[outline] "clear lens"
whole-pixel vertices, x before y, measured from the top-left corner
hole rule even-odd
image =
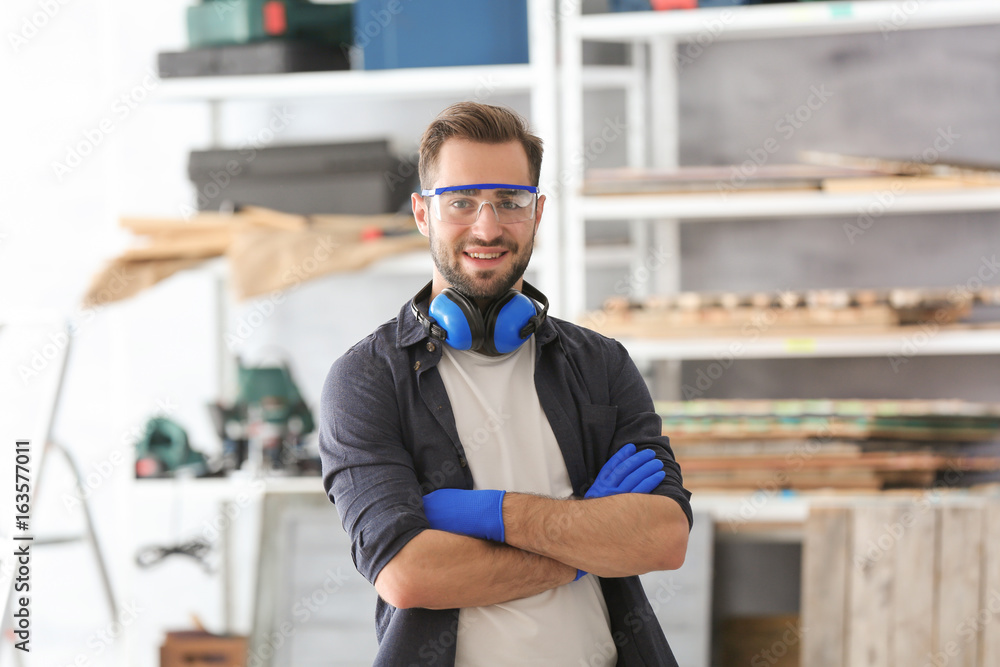
[[[440,220],[454,224],[470,225],[475,223],[485,206],[491,207],[498,221],[502,224],[512,224],[534,219],[538,195],[524,190],[504,189],[494,190],[460,190],[444,192],[430,197],[432,214]]]

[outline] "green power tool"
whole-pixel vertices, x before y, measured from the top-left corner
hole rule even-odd
[[[322,42],[337,47],[349,46],[352,42],[353,5],[349,3],[337,4],[315,4],[306,0],[203,0],[198,4],[187,9],[187,28],[190,48],[244,44],[272,39],[290,39]]]
[[[152,477],[174,474],[180,471],[188,471],[198,477],[206,472],[206,460],[204,456],[190,447],[186,431],[176,421],[163,417],[153,417],[147,422],[144,434],[136,444],[136,473],[138,477]]]

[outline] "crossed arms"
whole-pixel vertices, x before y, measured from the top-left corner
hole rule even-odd
[[[604,577],[621,577],[681,567],[685,556],[689,526],[685,513],[674,499],[647,493],[663,479],[662,465],[650,456],[650,450],[637,451],[628,444],[607,463],[585,499],[557,499],[518,493],[501,494],[497,507],[475,515],[470,522],[469,513],[458,511],[478,494],[499,493],[494,491],[461,491],[446,489],[425,496],[425,508],[432,527],[417,534],[382,568],[374,583],[383,600],[398,608],[419,607],[437,609],[483,606],[531,596],[573,581],[583,570]],[[434,495],[449,492],[445,500]],[[481,539],[489,533],[494,539]]]

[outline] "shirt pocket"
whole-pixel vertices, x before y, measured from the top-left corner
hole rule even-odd
[[[617,406],[607,405],[595,405],[591,404],[581,406],[581,419],[583,446],[588,465],[588,471],[592,476],[608,458],[613,437],[616,430],[617,412]]]

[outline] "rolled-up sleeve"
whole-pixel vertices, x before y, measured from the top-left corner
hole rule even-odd
[[[629,442],[634,443],[638,449],[647,448],[655,450],[657,458],[663,461],[666,477],[651,493],[669,497],[678,502],[688,519],[689,527],[693,526],[693,517],[690,501],[691,493],[684,488],[681,469],[674,456],[667,436],[662,435],[662,420],[655,410],[649,391],[641,374],[623,346],[616,341],[609,368],[619,368],[620,372],[610,382],[610,403],[618,407],[614,449],[609,456]]]
[[[378,342],[370,337],[356,346],[334,363],[326,379],[321,396],[319,442],[325,490],[336,506],[343,525],[352,542],[352,556],[359,572],[373,583],[381,570],[414,536],[430,526],[423,512],[421,492],[412,458],[404,443],[392,374],[386,362],[374,349]]]

